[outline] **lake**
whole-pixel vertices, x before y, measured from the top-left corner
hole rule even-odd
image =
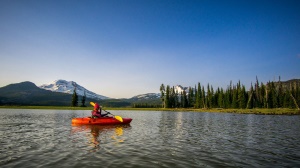
[[[0,109],[0,167],[82,167],[147,167],[151,168],[162,167],[264,167],[300,167],[300,116],[258,115],[244,114],[186,112],[132,111],[122,111],[110,110],[112,114],[133,119],[130,125],[120,126],[72,126],[71,121],[72,117],[82,117],[90,115],[90,111],[56,110]]]

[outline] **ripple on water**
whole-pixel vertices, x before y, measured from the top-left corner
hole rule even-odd
[[[47,110],[43,111],[39,110],[6,110],[0,109],[0,167],[111,167],[228,167],[300,167],[300,138],[298,132],[300,127],[299,116],[269,116],[204,113],[180,112],[110,111],[114,114],[133,118],[132,123],[128,126],[71,126],[71,118],[90,115],[90,111]]]

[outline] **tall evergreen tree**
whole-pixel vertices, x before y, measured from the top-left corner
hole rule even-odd
[[[202,94],[201,99],[203,104],[203,108],[208,108],[207,101],[206,97],[205,92],[204,86],[202,86]]]
[[[298,84],[297,83],[295,90],[296,90],[295,93],[296,94],[295,97],[296,102],[298,106],[298,110],[299,109],[300,103],[300,85]]]
[[[261,87],[259,89],[260,100],[256,107],[259,108],[267,108],[267,106],[268,92],[269,92],[267,86],[265,84],[261,83]]]
[[[246,99],[248,99],[246,108],[248,109],[252,109],[254,107],[253,104],[253,94],[254,96],[253,91],[254,90],[253,87],[252,82],[251,85],[248,98]]]
[[[162,103],[162,107],[165,108],[165,100],[164,102],[165,96],[165,88],[164,84],[161,84],[160,88],[161,96],[160,96]]]
[[[190,107],[194,106],[194,92],[192,88],[190,86],[189,88],[188,101],[188,105],[186,106]]]
[[[224,108],[224,99],[225,101],[224,97],[224,93],[222,87],[220,90],[219,86],[217,90],[218,95],[217,99],[218,103],[218,106],[216,107],[223,108]]]
[[[284,96],[283,85],[282,87],[281,77],[279,76],[278,86],[277,97],[278,107],[281,108],[283,107]]]
[[[170,92],[170,106],[171,108],[175,108],[176,104],[175,106],[175,95],[176,97],[174,86],[171,88],[169,89],[171,89]]]
[[[238,108],[238,94],[237,89],[234,85],[233,87],[233,91],[232,104],[232,108]]]
[[[199,81],[198,84],[196,95],[196,102],[195,106],[196,108],[200,108],[202,107],[201,103],[202,105],[201,100],[201,96],[202,92],[201,89],[201,85]]]
[[[165,108],[170,108],[170,87],[171,86],[167,85],[166,90],[165,103]]]
[[[217,103],[216,102],[214,90],[212,86],[213,85],[210,85],[210,89],[211,93],[210,94],[211,104],[211,108],[214,108]]]
[[[81,105],[82,103],[81,107],[86,107],[85,103],[86,99],[86,93],[84,89],[84,95],[82,96]]]
[[[73,92],[72,99],[72,105],[73,107],[77,107],[78,105],[78,96],[76,92],[76,86]]]
[[[210,88],[210,86],[208,83],[207,88],[207,98],[206,96],[207,102],[207,108],[212,108],[212,96]]]
[[[182,94],[183,92],[182,98],[183,96],[182,102],[182,106],[183,108],[187,108],[188,106],[188,100],[187,95],[185,90],[183,90]]]
[[[247,95],[246,90],[244,85],[242,85],[239,89],[238,93],[239,91],[238,96],[239,108],[246,108],[247,100]]]
[[[197,87],[196,84],[194,89],[189,86],[189,95],[184,91],[179,94],[175,91],[174,87],[167,86],[166,91],[163,83],[160,88],[161,93],[161,98],[163,102],[164,107],[169,108],[183,107],[184,108],[190,107],[201,108],[214,108],[218,107],[223,108],[286,108],[299,108],[300,102],[300,85],[297,83],[292,83],[288,86],[284,85],[281,81],[279,76],[279,82],[275,82],[259,83],[256,76],[256,81],[253,86],[252,82],[249,91],[246,91],[245,85],[242,85],[240,81],[236,85],[232,85],[232,81],[230,81],[230,84],[225,91],[221,88],[218,87],[214,93],[214,88],[208,84],[207,87],[207,92],[205,91],[204,86],[202,86],[199,81]]]
[[[176,91],[175,94],[175,107],[178,108],[180,106],[179,99],[178,91]]]

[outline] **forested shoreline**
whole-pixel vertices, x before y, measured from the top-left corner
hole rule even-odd
[[[251,82],[250,90],[246,90],[246,87],[240,81],[235,84],[230,83],[225,90],[219,87],[215,89],[208,83],[206,87],[199,82],[194,88],[190,87],[188,89],[188,93],[184,90],[180,93],[176,92],[174,86],[172,88],[168,85],[161,84],[160,88],[162,104],[162,108],[197,108],[195,109],[205,108],[209,109],[209,108],[242,109],[265,108],[286,108],[299,109],[300,99],[300,86],[299,81],[292,81],[288,83],[284,83],[280,81],[280,77],[278,82],[270,81],[265,84],[261,82],[261,84],[256,77],[256,81],[253,85]]]

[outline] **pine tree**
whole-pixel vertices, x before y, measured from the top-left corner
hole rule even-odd
[[[167,85],[166,90],[165,102],[164,105],[165,103],[165,108],[170,108],[170,87],[171,86]]]
[[[201,107],[206,108],[207,108],[207,104],[205,92],[204,86],[202,86],[202,90],[201,103],[204,105]]]
[[[175,107],[178,108],[180,106],[179,99],[178,91],[176,91],[175,94]]]
[[[284,98],[283,107],[286,108],[292,108],[292,102],[290,94],[290,90],[289,92],[288,88],[284,94]]]
[[[232,102],[232,106],[230,107],[234,108],[238,108],[238,94],[237,90],[235,86],[233,86],[233,93]]]
[[[243,85],[239,88],[238,95],[239,108],[246,108],[247,100],[247,95],[246,90],[244,85]]]
[[[299,108],[300,104],[300,85],[298,84],[296,85],[296,89],[295,94],[296,92],[295,98],[296,102]]]
[[[72,99],[72,105],[73,107],[77,107],[78,105],[78,96],[76,92],[76,86],[73,92]]]
[[[277,95],[278,107],[281,108],[283,107],[284,95],[283,87],[282,84],[280,76],[279,75],[278,88]]]
[[[86,98],[85,89],[82,97],[81,100],[81,107],[86,107],[85,102]]]
[[[175,108],[175,91],[174,86],[173,86],[170,91],[170,106],[171,108]]]
[[[213,85],[210,85],[210,89],[211,93],[210,94],[211,104],[211,108],[214,108],[217,103],[216,102],[214,90],[212,86]]]
[[[198,104],[199,99],[198,95],[199,97],[198,92],[198,90],[196,86],[196,84],[194,89],[195,91],[195,99],[194,108],[199,108],[199,102]]]
[[[297,101],[297,87],[296,83],[293,83],[293,86],[291,83],[291,90],[290,94],[293,104],[292,108],[297,108],[299,111],[299,107]]]
[[[224,97],[224,93],[223,88],[219,89],[219,86],[217,90],[219,91],[217,91],[218,93],[218,107],[220,108],[224,108],[224,99],[225,101]]]
[[[165,96],[165,88],[164,84],[161,84],[160,88],[161,96],[160,96],[162,103],[162,107],[165,108],[165,100],[164,102]]]
[[[184,99],[183,92],[181,92],[180,95],[180,107],[183,108],[184,106]]]
[[[183,97],[182,106],[183,108],[187,108],[188,106],[188,100],[187,95],[185,90],[183,90]]]
[[[253,104],[253,94],[254,96],[253,91],[254,90],[253,87],[252,82],[251,85],[248,98],[246,99],[248,99],[246,108],[248,109],[252,109],[254,107]]]
[[[201,103],[202,105],[201,100],[201,94],[202,94],[200,82],[198,82],[198,87],[196,91],[196,102],[195,107],[197,108],[201,108],[202,107]]]
[[[189,88],[188,101],[188,105],[186,106],[190,107],[194,106],[194,93],[192,88],[190,86]]]
[[[207,108],[212,108],[212,98],[211,93],[210,86],[208,83],[207,88]]]
[[[259,105],[255,107],[260,108],[267,108],[268,91],[268,87],[262,83],[261,82],[261,87],[259,89],[260,92],[259,93],[260,100],[257,105]]]
[[[228,86],[224,94],[224,108],[230,108],[231,107],[230,96],[230,90]]]
[[[256,77],[256,81],[254,90],[255,94],[254,106],[257,107],[261,107],[261,93],[259,88],[260,88],[257,76]],[[265,94],[264,92],[263,94]]]
[[[82,98],[81,103],[82,104],[81,107],[86,107],[85,103],[86,99],[86,93],[84,89],[84,94]]]

